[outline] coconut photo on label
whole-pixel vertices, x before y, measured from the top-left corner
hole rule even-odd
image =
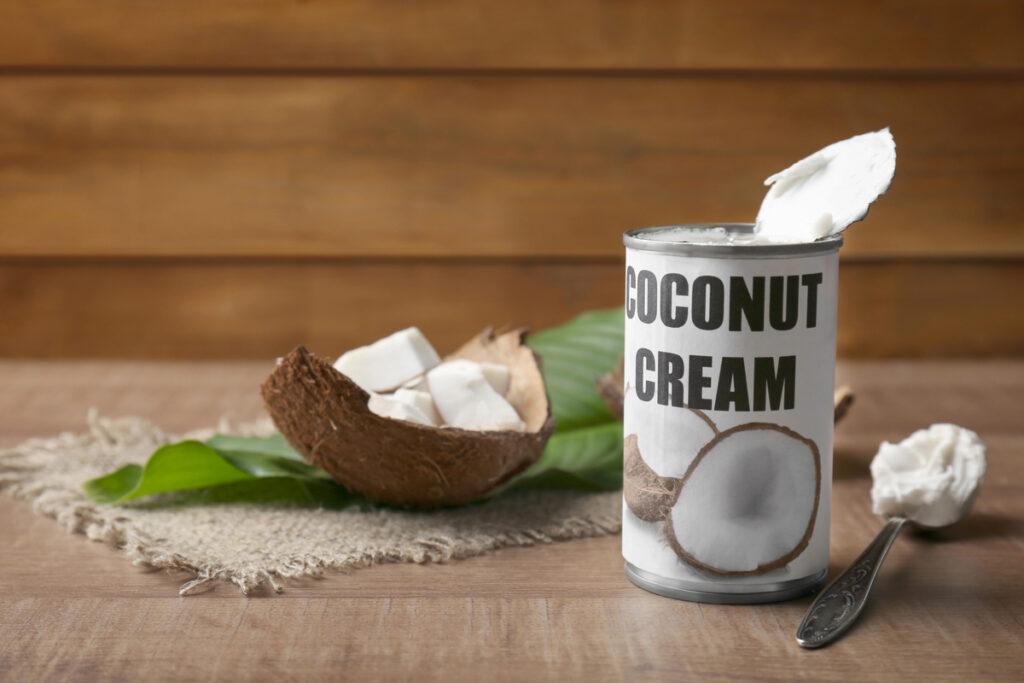
[[[682,560],[704,571],[725,575],[756,575],[783,567],[805,550],[813,533],[821,491],[821,471],[819,450],[813,442],[784,427],[767,423],[750,423],[724,432],[702,449],[680,482],[666,515],[663,528],[668,544]],[[733,540],[729,543],[715,542],[723,536]]]
[[[713,440],[718,432],[713,422],[702,411],[655,405],[649,409],[659,415],[658,421],[663,428],[643,431],[643,448],[638,434],[628,434],[624,439],[623,505],[624,527],[630,527],[624,534],[623,553],[627,560],[643,567],[664,571],[677,564],[681,559],[668,544],[662,527],[688,468],[703,446]],[[634,403],[638,399],[627,388],[625,402]]]
[[[624,502],[630,528],[629,536],[644,536],[648,544],[662,542],[681,561],[699,570],[722,575],[757,575],[783,567],[805,550],[813,533],[821,492],[821,462],[817,444],[789,429],[770,423],[748,423],[719,434],[706,414],[685,408],[675,414],[683,416],[691,431],[672,431],[679,438],[674,454],[707,440],[694,457],[667,458],[665,445],[650,450],[653,467],[640,451],[637,434],[629,434],[624,441]],[[732,539],[728,544],[719,540],[724,537]],[[632,547],[623,552],[632,556]],[[684,465],[685,471],[674,475]]]

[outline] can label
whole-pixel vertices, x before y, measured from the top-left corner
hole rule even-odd
[[[625,280],[624,457],[623,556],[635,567],[692,590],[757,589],[821,574],[828,562],[831,484],[838,251],[771,258],[710,258],[628,248]]]

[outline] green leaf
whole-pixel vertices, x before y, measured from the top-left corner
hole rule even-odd
[[[325,480],[316,481],[291,477],[263,477],[198,489],[186,490],[162,495],[152,499],[156,505],[177,504],[245,503],[250,504],[288,504],[297,506],[341,509],[355,505],[369,509],[373,504],[363,498],[355,496],[333,481]]]
[[[89,498],[99,503],[116,504],[158,493],[198,489],[204,489],[211,500],[223,499],[272,500],[318,504],[326,501],[335,504],[346,497],[353,501],[357,500],[320,470],[307,464],[296,462],[290,458],[243,451],[219,451],[202,442],[188,440],[158,448],[150,457],[145,466],[127,465],[110,474],[86,482],[83,486]]]
[[[273,477],[277,476],[306,478],[311,479],[331,479],[327,473],[303,461],[296,461],[290,458],[262,454],[258,452],[236,451],[213,449],[225,460],[240,470],[256,477]]]
[[[529,468],[506,483],[498,492],[527,487],[572,488],[587,490],[615,490],[622,486],[622,425],[610,411],[596,389],[596,380],[616,367],[623,348],[623,310],[618,308],[586,313],[563,325],[543,331],[527,341],[542,357],[544,377],[556,422],[556,430],[540,459]]]
[[[217,434],[205,441],[208,446],[220,451],[236,451],[261,454],[289,459],[302,463],[306,462],[304,458],[288,444],[283,435],[277,432],[264,437],[247,437]]]
[[[543,362],[543,373],[558,431],[562,432],[616,421],[595,388],[597,378],[615,369],[623,348],[623,312],[621,308],[584,313],[564,325],[545,330],[528,339],[527,343],[539,353]]]
[[[601,425],[569,431],[557,432],[551,437],[541,458],[526,470],[508,481],[497,493],[520,488],[577,488],[587,490],[614,490],[622,487],[622,451],[623,435],[621,422],[613,421]]]
[[[117,503],[158,492],[204,487],[248,479],[251,475],[234,466],[210,447],[198,441],[190,440],[158,448],[152,455],[144,468],[134,465],[127,465],[111,474],[86,482],[85,487],[87,495],[99,502]]]

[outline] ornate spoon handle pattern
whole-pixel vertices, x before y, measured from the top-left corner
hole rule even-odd
[[[855,621],[864,607],[870,590],[890,547],[902,529],[908,522],[907,518],[895,517],[889,520],[872,542],[849,568],[835,579],[815,600],[798,628],[796,636],[798,644],[806,648],[817,648],[828,644],[839,638]]]

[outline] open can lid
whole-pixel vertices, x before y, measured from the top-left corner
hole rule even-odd
[[[785,258],[815,255],[837,251],[844,242],[841,234],[832,235],[813,242],[786,244],[753,242],[754,223],[695,223],[637,228],[623,234],[623,244],[629,249],[714,258]],[[707,239],[699,237],[702,232],[708,232]]]

